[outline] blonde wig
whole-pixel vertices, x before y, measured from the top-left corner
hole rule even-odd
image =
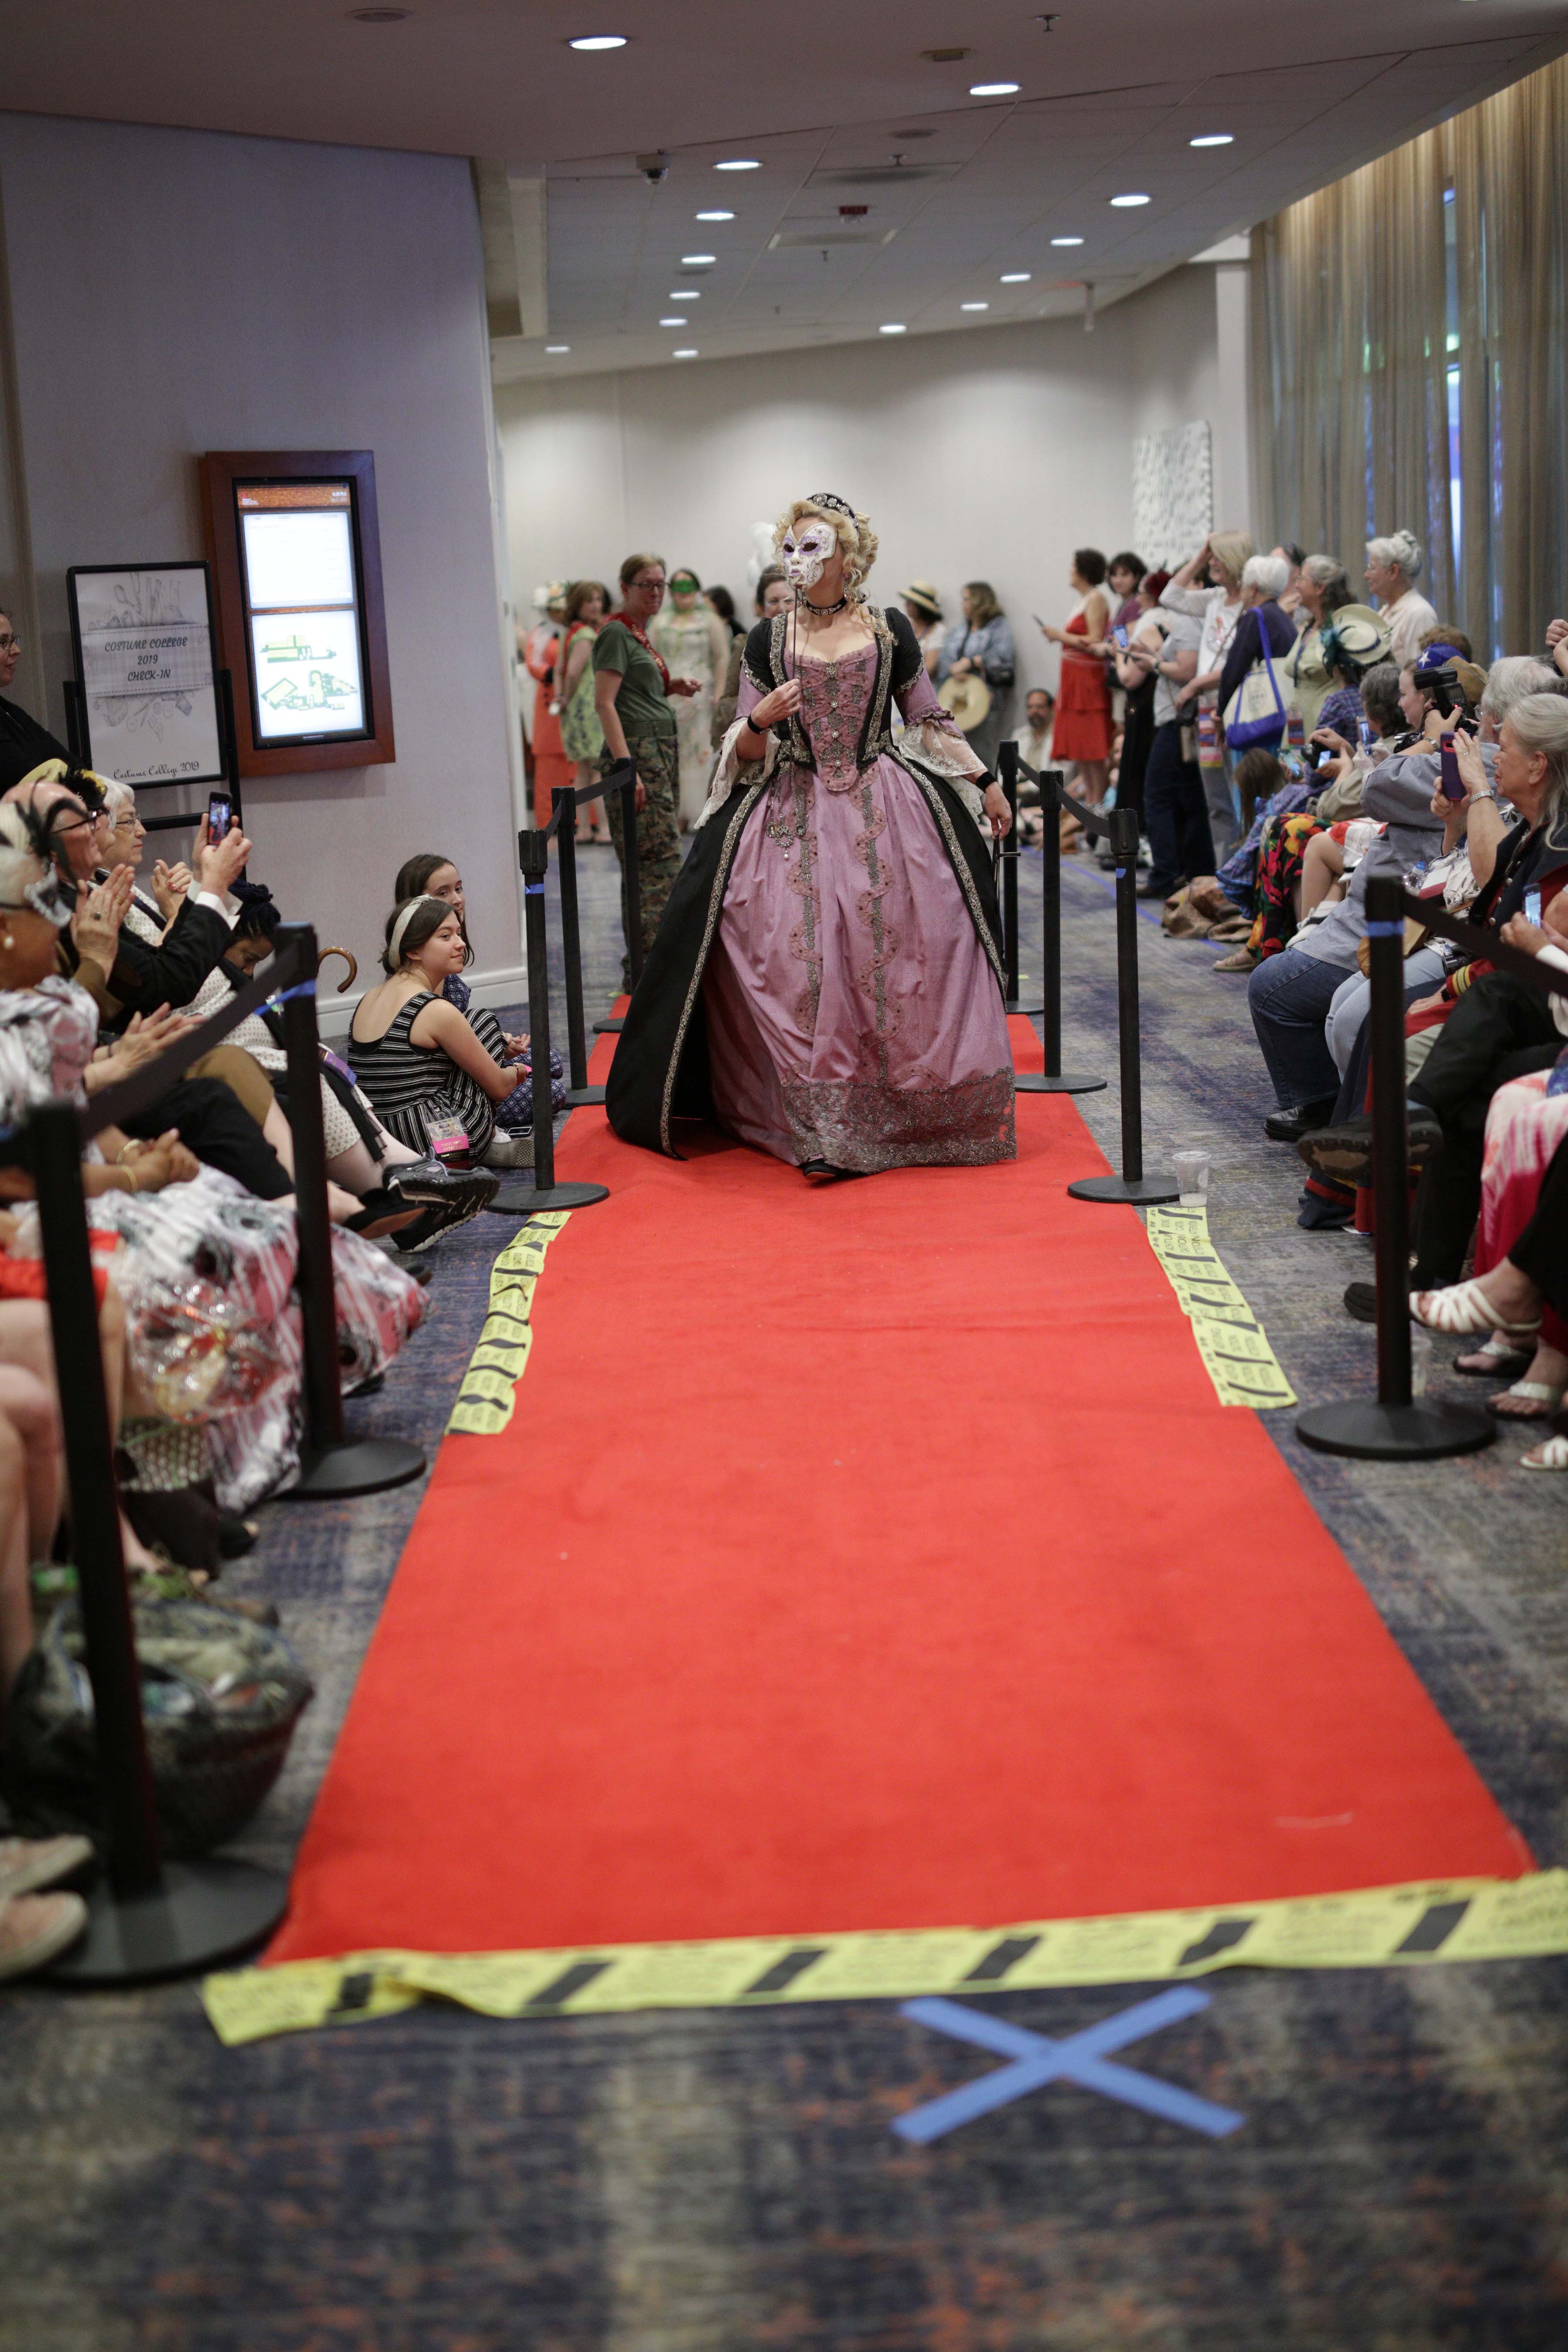
[[[785,533],[804,517],[823,520],[833,528],[844,555],[844,579],[846,593],[853,602],[865,602],[864,582],[875,562],[879,542],[866,515],[850,509],[845,502],[835,499],[830,505],[815,497],[796,499],[777,518],[773,534],[775,552],[781,550]]]

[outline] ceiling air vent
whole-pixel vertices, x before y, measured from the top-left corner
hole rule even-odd
[[[897,234],[896,228],[881,231],[871,227],[847,228],[835,226],[819,229],[801,228],[780,230],[769,239],[769,249],[791,248],[812,249],[850,246],[873,247],[889,244]]]
[[[932,163],[903,165],[883,164],[818,171],[810,175],[806,184],[811,188],[843,187],[884,187],[902,184],[939,180],[951,176],[956,166]]]

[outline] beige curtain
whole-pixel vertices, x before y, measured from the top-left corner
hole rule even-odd
[[[1545,625],[1568,602],[1568,422],[1564,345],[1568,331],[1568,59],[1562,60],[1268,221],[1254,236],[1254,368],[1260,503],[1265,534],[1338,554],[1359,586],[1366,538],[1407,527],[1427,550],[1422,591],[1487,654],[1539,648]]]

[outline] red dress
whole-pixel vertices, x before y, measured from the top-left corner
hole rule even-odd
[[[1063,647],[1052,747],[1053,758],[1062,761],[1103,761],[1110,758],[1112,733],[1110,693],[1104,660]],[[1066,635],[1088,636],[1086,615],[1079,612],[1067,624]]]
[[[525,658],[528,670],[537,682],[531,741],[533,761],[533,794],[535,823],[542,827],[552,814],[552,791],[570,788],[575,781],[575,763],[563,751],[559,718],[549,707],[554,695],[557,660],[563,660],[563,640],[542,626],[530,634]]]

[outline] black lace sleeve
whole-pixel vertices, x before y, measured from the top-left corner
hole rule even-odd
[[[742,671],[750,677],[759,695],[770,692],[775,683],[772,652],[773,620],[764,619],[755,624],[747,635],[742,660]]]
[[[896,698],[908,687],[923,666],[921,648],[910,623],[901,609],[895,607],[887,609],[885,616],[893,639],[892,673],[892,691]]]

